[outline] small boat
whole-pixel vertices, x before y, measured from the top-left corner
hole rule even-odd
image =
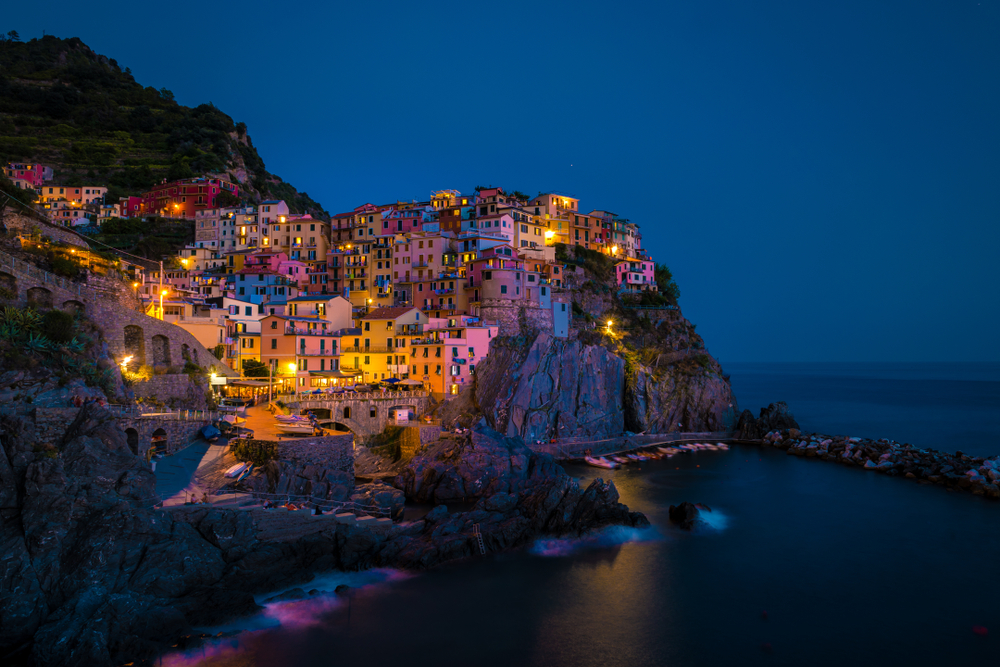
[[[240,482],[246,477],[247,477],[254,467],[252,463],[248,467],[243,470],[236,479],[236,482]]]
[[[311,421],[307,416],[299,415],[275,415],[275,419],[280,422],[287,423],[294,423],[303,422],[307,423]]]
[[[658,446],[657,449],[662,453],[671,456],[678,453],[679,451],[677,448],[664,446]]]
[[[722,451],[728,451],[731,447],[727,444],[723,443],[717,443],[717,448]]]
[[[246,463],[238,463],[230,468],[225,472],[224,476],[230,478],[236,477],[252,464]]]
[[[613,461],[610,461],[602,457],[585,456],[584,459],[586,463],[593,466],[608,469],[615,469],[619,467],[619,464]]]
[[[221,434],[220,430],[209,424],[207,424],[199,430],[201,437],[210,443],[216,442]]]
[[[621,464],[627,464],[632,462],[631,460],[623,456],[616,455],[612,455],[607,457]]]
[[[630,459],[634,461],[640,462],[649,460],[648,458],[640,454],[630,453],[625,455]]]

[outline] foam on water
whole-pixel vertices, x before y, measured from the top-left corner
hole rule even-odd
[[[652,527],[639,529],[620,526],[612,526],[580,538],[568,539],[538,539],[528,551],[534,555],[548,557],[559,557],[568,556],[583,550],[597,549],[613,547],[628,543],[652,541],[662,539],[662,534]]]
[[[395,569],[380,568],[359,572],[343,572],[335,571],[318,575],[307,584],[285,588],[255,597],[256,602],[264,606],[264,610],[257,615],[228,624],[198,630],[207,634],[239,632],[240,635],[206,641],[205,646],[186,652],[180,652],[164,656],[162,664],[171,667],[190,667],[213,659],[232,656],[244,650],[244,641],[258,632],[274,628],[291,629],[301,629],[323,624],[324,618],[329,612],[348,604],[346,599],[333,593],[338,586],[346,585],[354,589],[362,589],[386,585],[415,576]],[[304,599],[267,603],[263,601],[295,588],[322,592]]]
[[[728,526],[729,520],[726,515],[714,509],[711,511],[701,511],[699,514],[699,520],[708,528],[715,531],[720,531],[725,530]]]

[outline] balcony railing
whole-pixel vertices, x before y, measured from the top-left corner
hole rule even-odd
[[[311,329],[286,325],[284,331],[285,334],[305,335],[326,336],[328,337],[333,336],[337,333],[336,332],[328,329]]]
[[[373,353],[392,353],[396,351],[394,347],[380,346],[351,346],[351,347],[342,347],[342,354],[355,353],[355,354],[360,353],[364,354]]]
[[[317,350],[301,349],[301,348],[295,353],[299,356],[314,357],[328,357],[339,356],[338,352],[334,349],[321,349]]]

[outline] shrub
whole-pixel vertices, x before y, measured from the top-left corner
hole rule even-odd
[[[256,467],[262,466],[278,458],[278,452],[277,443],[270,441],[266,441],[251,439],[238,439],[230,442],[230,447],[233,454],[240,461],[249,461]]]
[[[59,310],[51,310],[46,312],[42,318],[41,327],[41,331],[47,338],[56,343],[66,343],[73,339],[75,322],[72,315],[66,312]]]

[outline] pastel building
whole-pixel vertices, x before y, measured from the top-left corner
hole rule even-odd
[[[37,189],[42,187],[44,181],[53,179],[53,172],[51,167],[47,167],[40,164],[22,163],[8,163],[4,169],[4,174],[8,179],[20,181],[31,187],[26,189]]]
[[[635,258],[630,258],[615,264],[616,279],[619,286],[619,291],[635,292],[646,291],[657,291],[654,268],[654,262]]]
[[[66,186],[46,186],[41,188],[40,193],[42,202],[52,202],[65,201],[77,204],[103,203],[103,199],[107,192],[107,188],[98,186],[86,186],[74,187]]]

